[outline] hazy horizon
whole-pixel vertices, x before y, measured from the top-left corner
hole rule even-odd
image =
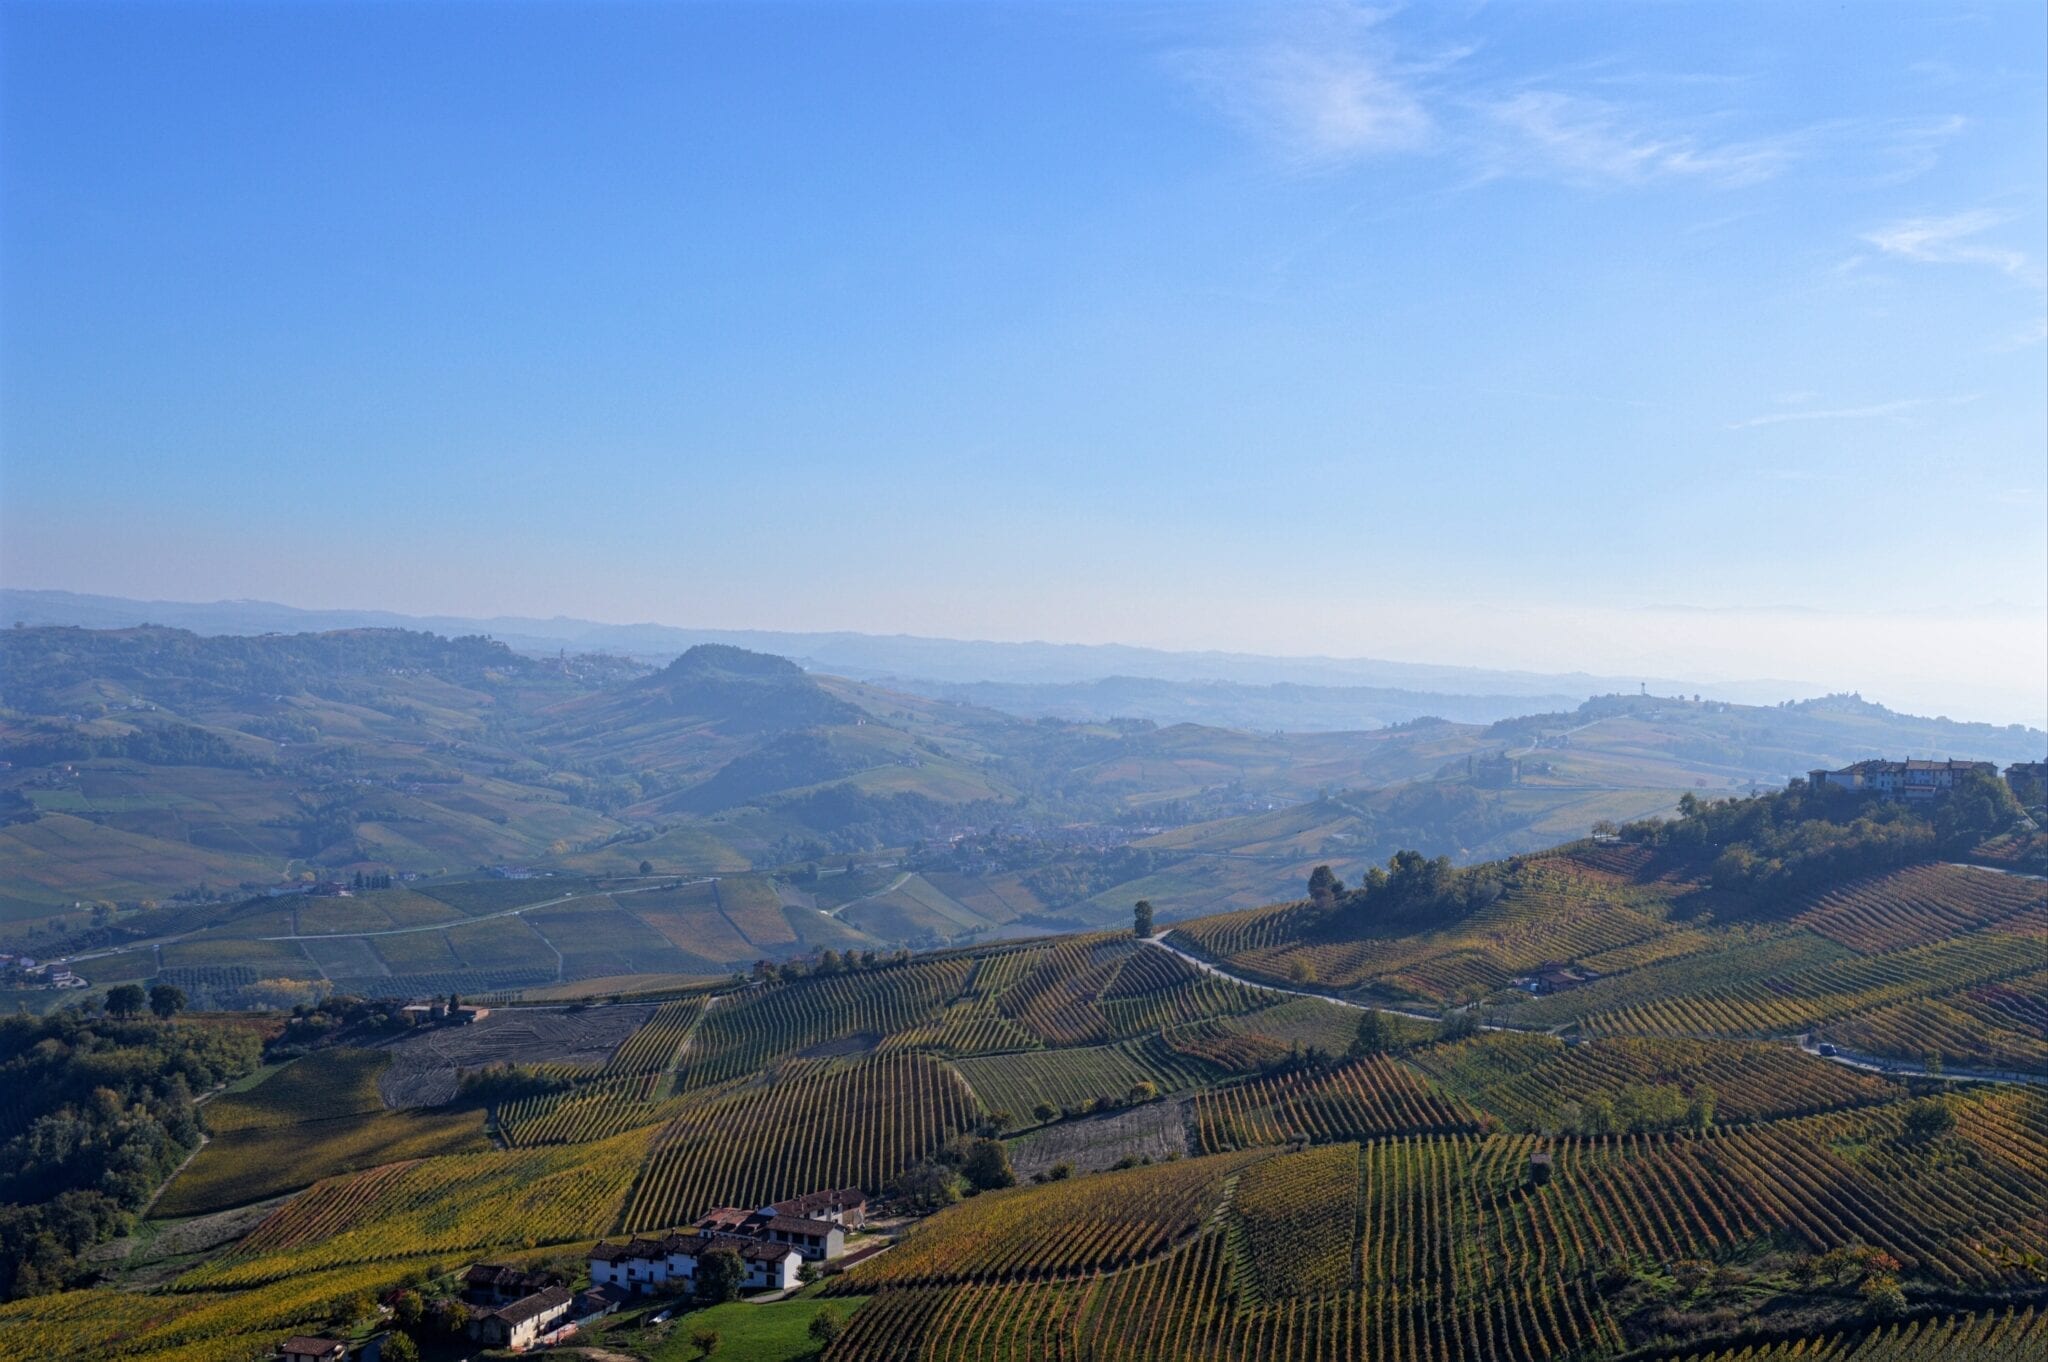
[[[588,610],[537,611],[522,609],[408,609],[359,600],[308,603],[250,592],[187,602],[149,593],[78,592],[140,601],[196,605],[248,603],[318,611],[385,613],[413,618],[564,620],[621,627],[647,625],[686,630],[856,634],[991,643],[1138,647],[1178,653],[1221,652],[1289,659],[1369,660],[1560,676],[1576,673],[1623,678],[1638,676],[1696,683],[1784,682],[1787,700],[1814,694],[1852,691],[1898,711],[1970,721],[2048,728],[2048,699],[2035,698],[2036,710],[2027,711],[2024,690],[2013,690],[2020,703],[2002,709],[1998,688],[1900,676],[1859,680],[1838,661],[1817,675],[1749,673],[1675,664],[1672,657],[1714,657],[1699,643],[1702,622],[1753,632],[1760,615],[1746,612],[1739,623],[1714,619],[1712,611],[1640,610],[1610,617],[1635,627],[1631,649],[1608,649],[1599,640],[1607,634],[1589,635],[1578,652],[1561,642],[1553,653],[1534,648],[1526,655],[1501,650],[1450,657],[1401,647],[1402,637],[1382,635],[1383,647],[1303,649],[1154,641],[1112,636],[1082,638],[1042,634],[1003,636],[984,629],[977,632],[698,618],[669,609],[647,615],[610,617]],[[1795,612],[1783,612],[1775,618],[1785,634],[1804,634],[1816,648],[1857,645],[1857,635],[1823,630],[1854,628],[1854,622],[1820,620]],[[1863,621],[1870,632],[1859,641],[1875,646],[1882,631],[1916,628],[1922,637],[1939,637],[1948,620],[1896,618]],[[1687,633],[1694,649],[1655,650],[1650,630],[1660,628]],[[1464,631],[1471,638],[1512,638],[1514,620],[1486,616],[1487,627]],[[72,588],[0,582],[1,589],[66,591]],[[1601,657],[1620,657],[1642,665],[1598,665]],[[1526,656],[1556,658],[1552,664],[1530,663]]]
[[[2039,6],[1819,7],[886,6],[16,5],[5,7],[0,88],[0,580],[27,587],[199,600],[238,596],[419,614],[511,614],[1375,658],[1555,672],[1795,678],[1924,714],[2048,723],[2048,303],[2044,303],[2048,119]]]

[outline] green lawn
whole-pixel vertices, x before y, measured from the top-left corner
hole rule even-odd
[[[716,1355],[720,1362],[785,1362],[815,1356],[820,1346],[808,1333],[811,1321],[821,1308],[831,1307],[845,1320],[869,1298],[863,1296],[827,1298],[807,1297],[762,1304],[738,1301],[674,1316],[665,1328],[665,1338],[657,1343],[635,1342],[655,1362],[692,1362],[706,1355],[690,1341],[693,1334],[708,1327],[721,1335]]]

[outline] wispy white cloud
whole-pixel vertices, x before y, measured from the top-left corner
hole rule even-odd
[[[1587,186],[1647,184],[1654,181],[1686,179],[1727,187],[1755,184],[1776,175],[1798,155],[1795,137],[1712,142],[1688,134],[1653,130],[1621,107],[1599,100],[1548,90],[1526,90],[1481,105],[1495,135],[1487,140],[1483,154],[1489,173],[1539,175]]]
[[[1330,168],[1384,153],[1414,151],[1430,143],[1435,122],[1402,76],[1361,45],[1317,50],[1304,45],[1276,43],[1249,50],[1215,50],[1177,54],[1175,68],[1228,115],[1267,142],[1282,159],[1299,168]]]
[[[1168,66],[1219,110],[1264,143],[1282,162],[1297,170],[1329,170],[1392,154],[1429,151],[1483,180],[1527,176],[1601,188],[1681,180],[1716,187],[1740,187],[1772,178],[1803,153],[1806,132],[1744,140],[1711,136],[1698,121],[1674,120],[1635,100],[1625,104],[1548,87],[1576,76],[1612,87],[1740,84],[1741,75],[1699,77],[1619,70],[1612,59],[1507,85],[1466,78],[1463,65],[1475,49],[1458,48],[1423,57],[1397,52],[1377,11],[1342,4],[1283,9],[1280,29],[1241,42],[1172,52]]]
[[[1900,184],[1924,174],[1936,167],[1944,147],[1969,127],[1969,119],[1952,114],[1936,118],[1901,123],[1894,126],[1888,135],[1878,138],[1878,154],[1890,167],[1876,176],[1872,183],[1879,186]]]
[[[1981,394],[1969,394],[1948,397],[1901,399],[1855,407],[1798,410],[1769,413],[1730,423],[1726,428],[1732,430],[1750,429],[1798,422],[1882,419],[1900,417],[1925,408],[1964,405],[1980,400]]]
[[[1217,46],[1181,50],[1168,55],[1168,65],[1218,109],[1265,144],[1279,159],[1298,170],[1330,169],[1385,154],[1417,151],[1433,143],[1438,129],[1418,85],[1464,55],[1454,52],[1426,62],[1396,63],[1391,46],[1377,31],[1385,15],[1379,10],[1340,1],[1281,10],[1278,24],[1257,37]]]
[[[1883,253],[1919,263],[1981,265],[1988,266],[2017,279],[2039,283],[2040,270],[2025,252],[1976,240],[1979,236],[2011,220],[2008,215],[1988,210],[1975,210],[1948,215],[1907,219],[1864,234],[1862,239]]]

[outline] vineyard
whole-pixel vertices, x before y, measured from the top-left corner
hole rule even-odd
[[[1676,930],[1666,919],[1668,909],[1657,890],[1637,887],[1564,856],[1543,856],[1507,863],[1507,892],[1496,901],[1451,926],[1409,934],[1391,933],[1382,924],[1348,920],[1342,911],[1326,911],[1302,904],[1250,910],[1176,924],[1173,935],[1198,953],[1252,977],[1431,1004],[1498,991],[1514,977],[1552,961],[1650,949]]]
[[[779,1057],[856,1035],[879,1037],[934,1021],[961,989],[971,965],[964,959],[944,959],[873,971],[818,978],[756,990],[721,1000],[705,1014],[681,1068],[680,1087],[703,1088],[754,1074]]]
[[[647,1134],[638,1132],[575,1147],[449,1156],[395,1164],[324,1182],[267,1217],[229,1256],[187,1274],[175,1284],[180,1290],[247,1287],[318,1269],[527,1243],[558,1243],[595,1238],[613,1227],[647,1146]]]
[[[1953,864],[1911,867],[1823,893],[1817,905],[1796,916],[1794,922],[1866,955],[1929,944],[2031,912],[2038,918],[2048,903],[2048,884]]]
[[[1359,1007],[1227,979],[1121,932],[1019,940],[878,964],[791,968],[667,995],[495,1009],[485,1020],[313,1051],[202,1107],[212,1140],[162,1191],[160,1217],[241,1208],[204,1254],[167,1254],[140,1289],[59,1292],[0,1306],[0,1356],[248,1362],[291,1327],[321,1325],[338,1299],[495,1254],[570,1261],[591,1239],[687,1226],[716,1205],[756,1206],[822,1188],[861,1187],[892,1246],[805,1289],[848,1314],[827,1360],[1342,1362],[1361,1357],[1437,1362],[1905,1362],[2034,1357],[2048,1337],[2048,1085],[1969,1081],[1973,1069],[2048,1076],[2048,901],[2039,882],[1947,864],[1909,866],[1770,897],[1705,888],[1697,864],[1640,847],[1590,844],[1495,866],[1487,893],[1373,922],[1297,903],[1174,924],[1174,940],[1251,978],[1422,1012],[1362,1029]],[[635,912],[713,918],[734,941],[777,940],[792,920],[767,878],[737,877],[648,894]],[[1883,1076],[1808,1054],[1795,1036],[1948,1069],[1948,1080]],[[998,1139],[1016,1180],[955,1177]],[[625,1327],[617,1350],[692,1356]],[[455,897],[474,912],[517,893],[487,885]],[[1439,1005],[1477,999],[1472,1016],[1438,1015]]]
[[[1198,1195],[1191,1183],[1145,1196],[1088,1196],[1085,1181],[986,1195],[934,1218],[898,1250],[849,1275],[879,1292],[832,1357],[1345,1358],[1546,1358],[1622,1349],[1625,1330],[1596,1283],[1672,1264],[1737,1262],[1758,1251],[1881,1251],[1896,1257],[1906,1275],[1988,1291],[2030,1281],[2023,1244],[2039,1244],[2048,1186],[2048,1102],[2030,1093],[1955,1098],[1959,1134],[1929,1148],[1904,1131],[1900,1103],[1693,1136],[1619,1136],[1543,1142],[1528,1136],[1405,1136],[1249,1157]],[[1752,1356],[1930,1357],[1952,1344],[1961,1356],[2029,1356],[2043,1329],[2032,1312],[1894,1327]],[[1215,1158],[1091,1179],[1107,1194],[1124,1190],[1111,1179],[1180,1177]],[[1151,1246],[1118,1269],[1089,1246],[1128,1242]],[[1159,1208],[1138,1239],[1116,1207],[1126,1202]],[[1554,1169],[1540,1185],[1531,1179],[1531,1154],[1548,1152]]]
[[[1401,1134],[1476,1130],[1481,1119],[1457,1100],[1434,1091],[1428,1082],[1393,1060],[1376,1056],[1343,1064],[1325,1072],[1293,1072],[1202,1092],[1195,1099],[1193,1120],[1200,1148],[1207,1152],[1278,1143],[1300,1136],[1319,1142]]]
[[[1127,1267],[1153,1256],[1196,1229],[1220,1204],[1228,1177],[1246,1163],[1246,1155],[1176,1161],[1029,1188],[986,1193],[930,1218],[893,1251],[844,1275],[845,1289],[863,1291],[885,1286],[1039,1279]]]
[[[972,1095],[952,1070],[921,1054],[895,1054],[854,1063],[802,1069],[767,1084],[697,1099],[658,1133],[624,1219],[626,1230],[646,1230],[686,1224],[718,1204],[756,1205],[822,1187],[886,1187],[896,1175],[980,1119]]]
[[[1596,1098],[1612,1099],[1634,1085],[1677,1085],[1688,1098],[1711,1092],[1720,1122],[1756,1121],[1889,1100],[1897,1090],[1874,1076],[1808,1057],[1790,1047],[1751,1042],[1715,1042],[1622,1036],[1572,1047],[1549,1035],[1499,1032],[1419,1050],[1411,1061],[1447,1089],[1520,1131],[1563,1127],[1568,1107]]]
[[[1356,1285],[1355,1220],[1360,1175],[1359,1146],[1347,1143],[1323,1146],[1255,1164],[1238,1177],[1231,1201],[1227,1239],[1246,1303],[1255,1304],[1296,1295],[1314,1296]]]
[[[1006,1114],[1013,1129],[1029,1123],[1040,1104],[1062,1112],[1078,1112],[1122,1104],[1139,1084],[1150,1083],[1160,1093],[1200,1086],[1216,1072],[1205,1064],[1182,1055],[1156,1037],[1104,1046],[1034,1051],[957,1060],[955,1065],[987,1111]]]

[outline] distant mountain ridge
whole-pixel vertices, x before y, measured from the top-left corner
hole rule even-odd
[[[104,629],[154,622],[208,635],[323,631],[367,627],[403,628],[451,635],[486,634],[525,653],[610,652],[662,663],[699,644],[723,644],[793,659],[808,669],[938,696],[947,687],[984,683],[1021,687],[1076,686],[1112,680],[1218,684],[1250,687],[1359,688],[1515,703],[1469,707],[1456,717],[1482,721],[1538,708],[1567,707],[1593,695],[1648,687],[1662,693],[1694,693],[1738,703],[1769,703],[1818,694],[1822,687],[1798,681],[1765,679],[1710,683],[1682,678],[1539,673],[1358,658],[1273,656],[1221,651],[1174,651],[1125,645],[967,640],[839,632],[697,629],[650,623],[613,624],[567,618],[414,616],[376,610],[310,610],[262,601],[181,602],[145,601],[59,591],[0,588],[0,620],[30,624],[65,624]],[[1045,696],[1046,703],[1072,708],[1079,695]],[[1314,723],[1273,722],[1265,726],[1301,729]],[[973,703],[1010,708],[979,697]]]

